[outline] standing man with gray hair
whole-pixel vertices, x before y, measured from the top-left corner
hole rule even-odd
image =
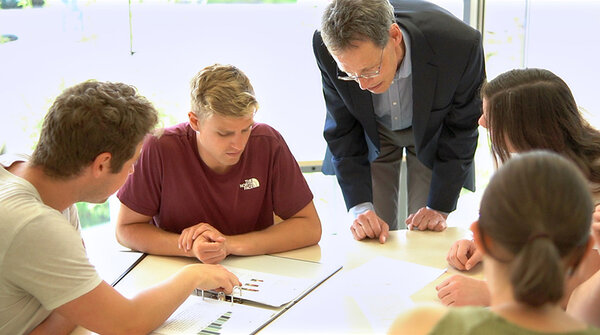
[[[424,1],[350,0],[333,0],[323,13],[322,28],[313,35],[313,48],[321,74],[327,112],[324,133],[328,148],[323,165],[324,173],[336,174],[348,209],[355,217],[351,229],[355,239],[377,238],[384,244],[390,230],[398,229],[398,202],[400,169],[404,149],[406,153],[409,215],[405,222],[409,229],[441,231],[445,229],[447,215],[455,209],[462,186],[474,191],[474,167],[473,160],[478,138],[477,121],[482,112],[478,90],[485,77],[484,57],[480,33],[438,6]]]

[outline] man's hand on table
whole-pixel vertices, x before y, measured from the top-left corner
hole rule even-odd
[[[411,230],[421,230],[442,231],[446,229],[447,227],[446,219],[448,215],[427,207],[423,207],[415,213],[409,215],[405,222],[408,229]]]
[[[357,240],[361,240],[367,238],[372,238],[370,239],[378,238],[381,243],[385,243],[389,235],[389,225],[378,216],[373,210],[368,210],[361,214],[358,214],[356,218],[353,222],[350,228],[354,238]]]

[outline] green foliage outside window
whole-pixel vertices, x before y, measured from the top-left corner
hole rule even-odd
[[[102,204],[93,204],[84,202],[80,202],[76,204],[81,225],[82,229],[88,228],[96,225],[105,224],[110,222],[110,218],[109,205],[108,200]]]

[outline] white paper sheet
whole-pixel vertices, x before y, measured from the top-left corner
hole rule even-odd
[[[305,291],[312,287],[315,281],[311,279],[303,278],[297,278],[254,271],[228,266],[225,267],[237,276],[242,284],[242,295],[237,294],[237,289],[234,297],[240,297],[245,300],[248,300],[268,305],[275,307],[279,307],[290,302],[301,295]]]
[[[409,297],[444,273],[447,269],[440,269],[385,257],[379,256],[348,272],[345,281],[345,291],[349,292],[368,320],[375,333],[382,334],[387,333],[387,331],[400,312],[415,305]]]

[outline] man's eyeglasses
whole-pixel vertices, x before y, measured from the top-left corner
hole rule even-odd
[[[341,80],[350,81],[357,81],[360,79],[366,79],[373,78],[379,75],[381,70],[383,58],[383,52],[385,48],[382,48],[382,50],[380,58],[380,62],[378,67],[377,70],[373,71],[369,71],[359,75],[350,75],[346,74],[340,71],[338,67],[337,71],[337,78]],[[341,75],[340,72],[343,74],[345,75]]]

